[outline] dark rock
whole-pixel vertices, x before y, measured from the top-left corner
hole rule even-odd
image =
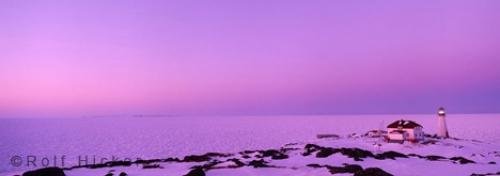
[[[183,176],[204,176],[206,175],[202,168],[201,167],[197,167],[195,168],[190,171],[185,175]]]
[[[488,162],[488,164],[495,164],[497,163],[493,161],[489,161],[491,162]]]
[[[260,154],[261,152],[261,156],[264,157],[270,157],[275,160],[287,159],[288,157],[289,156],[284,153],[280,151],[272,149],[269,150],[259,151]]]
[[[355,173],[354,172],[354,176],[393,176],[392,174],[388,173],[383,170],[379,168],[366,168],[366,169],[359,171]]]
[[[346,173],[355,173],[363,170],[361,166],[354,164],[344,164],[344,166],[342,167],[331,166],[327,166],[328,169],[331,174]]]
[[[362,170],[364,169],[359,165],[353,164],[344,164],[344,168],[347,172],[351,173],[355,173]]]
[[[190,156],[185,156],[183,160],[181,161],[188,162],[201,162],[208,161],[212,158],[206,155],[188,155]]]
[[[302,155],[305,156],[309,156],[311,154],[324,148],[324,147],[319,146],[315,144],[306,144],[304,148],[305,151],[304,152]]]
[[[212,153],[207,153],[203,155],[193,155],[185,156],[183,160],[181,161],[188,162],[202,162],[211,160],[214,157],[227,157],[232,155],[230,154]]]
[[[317,152],[316,155],[317,158],[325,158],[335,153],[339,152],[339,149],[336,149],[327,147],[323,147],[313,144],[307,144],[304,149],[305,149],[304,153],[301,155],[306,156],[308,156],[315,152]]]
[[[247,158],[252,158],[248,155],[242,155],[242,158],[249,159]]]
[[[92,169],[102,168],[107,167],[124,166],[131,166],[132,164],[132,162],[130,161],[109,161],[109,162],[97,164],[94,164],[82,166],[82,167],[86,167]]]
[[[49,168],[44,168],[36,170],[30,171],[28,171],[22,174],[22,176],[65,176],[65,175],[64,171],[60,168],[56,167],[47,167]]]
[[[434,155],[429,155],[425,157],[427,160],[434,161],[438,160],[447,159],[445,157]]]
[[[250,150],[246,150],[239,153],[242,154],[251,154],[256,152],[258,151]]]
[[[235,163],[236,167],[240,167],[245,166],[245,163],[241,162],[239,159],[233,158],[228,160],[229,161],[233,161],[231,162]]]
[[[289,158],[289,156],[285,154],[279,154],[277,155],[273,155],[271,158],[271,159],[276,160],[280,160]]]
[[[362,159],[370,157],[372,158],[381,159],[388,159],[386,158],[394,159],[399,157],[402,158],[408,158],[408,156],[404,154],[398,152],[392,151],[385,152],[381,154],[375,155],[371,152],[370,151],[357,148],[337,148],[323,147],[313,144],[307,144],[304,148],[305,152],[301,155],[305,156],[309,156],[313,153],[317,152],[316,155],[317,158],[325,158],[330,156],[333,154],[340,152],[341,154],[350,158],[352,158],[356,161],[362,161]],[[431,159],[433,159],[433,156],[431,156]]]
[[[374,157],[373,153],[369,152],[371,151],[364,150],[357,148],[341,148],[340,151],[342,154],[351,158],[354,158],[355,161],[362,161],[362,159],[360,158]]]
[[[218,164],[222,163],[222,161],[215,160],[211,160],[213,161],[208,162],[201,166],[195,166],[191,168],[194,169],[199,167],[205,170],[206,171],[211,170],[209,169],[213,169],[214,166]]]
[[[124,166],[128,166],[132,165],[132,162],[131,161],[112,161],[108,162],[99,164],[86,165],[85,167],[92,169],[94,169],[106,167]]]
[[[363,170],[364,169],[360,166],[356,164],[344,164],[344,167],[331,166],[327,166],[327,167],[331,174],[351,173],[355,173]]]
[[[331,166],[327,166],[328,169],[331,174],[347,173],[348,173],[345,169],[344,167]]]
[[[320,151],[316,153],[316,157],[319,158],[325,158],[329,156],[338,152],[338,150],[331,148],[323,148],[319,150]]]
[[[104,176],[113,176],[115,174],[112,173],[108,173]]]
[[[474,173],[470,175],[472,176],[484,176],[497,175],[495,176],[500,175],[500,170],[499,172],[493,173],[478,174]]]
[[[118,175],[121,176],[128,176],[128,174],[124,172],[122,172]]]
[[[409,157],[413,157],[424,158],[426,157],[420,155],[411,153],[411,154],[406,155]]]
[[[281,153],[286,153],[290,151],[293,151],[300,150],[300,148],[292,147],[282,147],[280,150]]]
[[[377,159],[387,159],[387,158],[391,159],[395,160],[394,159],[399,157],[400,158],[408,158],[408,156],[404,154],[398,152],[392,151],[388,151],[380,154],[378,154],[374,157]]]
[[[337,166],[333,166],[316,164],[309,164],[306,166],[314,168],[319,168],[326,167],[329,171],[331,174],[352,173],[356,176],[392,176],[392,174],[388,173],[383,170],[379,168],[368,168],[363,170],[363,169],[360,165],[352,164],[348,164],[344,163],[342,167]]]
[[[258,160],[253,160],[247,165],[252,166],[255,168],[268,167],[269,167],[271,166],[267,165],[267,162],[262,159]]]
[[[151,169],[160,168],[162,167],[158,164],[144,164],[143,167],[143,169]]]
[[[178,158],[167,158],[160,161],[164,162],[180,162],[182,161]]]
[[[159,159],[152,159],[150,160],[137,160],[133,163],[142,164],[148,164],[163,161]]]
[[[475,163],[474,161],[467,159],[463,157],[451,157],[453,158],[449,158],[449,159],[457,162],[461,164],[464,164]]]
[[[316,137],[319,139],[327,138],[331,138],[336,139],[340,138],[340,136],[336,134],[318,134]]]
[[[318,168],[325,167],[319,164],[307,164],[306,166],[314,168]]]
[[[210,153],[206,153],[205,155],[211,157],[227,157],[232,156],[232,154],[218,153],[212,152],[208,152]]]

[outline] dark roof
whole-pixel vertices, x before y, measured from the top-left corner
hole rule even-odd
[[[422,127],[421,125],[413,121],[409,120],[405,120],[401,119],[402,120],[398,120],[388,125],[387,128],[409,128]]]

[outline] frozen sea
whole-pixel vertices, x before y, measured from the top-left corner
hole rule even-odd
[[[332,133],[342,135],[353,133],[363,133],[369,130],[385,127],[388,123],[402,118],[414,120],[424,126],[424,132],[433,134],[436,130],[437,122],[437,115],[331,115],[309,116],[264,116],[178,117],[80,118],[52,118],[0,119],[0,173],[35,169],[34,166],[26,166],[27,156],[35,156],[39,160],[45,157],[50,158],[66,155],[65,167],[78,163],[78,157],[101,158],[159,158],[173,157],[210,152],[235,152],[247,149],[261,149],[281,146],[288,143],[301,142],[315,139],[317,134],[324,133]],[[500,114],[451,114],[447,116],[448,129],[453,137],[478,140],[489,143],[500,144]],[[20,158],[21,166],[13,166],[11,158],[16,156]],[[40,167],[40,160],[36,162]]]

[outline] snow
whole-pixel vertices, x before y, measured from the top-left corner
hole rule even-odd
[[[329,147],[356,147],[378,153],[385,151],[397,151],[405,154],[436,155],[447,157],[461,156],[479,163],[474,164],[457,164],[447,161],[431,161],[415,158],[398,158],[394,160],[377,160],[370,157],[359,162],[336,153],[328,158],[302,157],[298,151],[290,153],[290,158],[282,160],[271,160],[269,164],[280,166],[284,168],[257,168],[248,167],[216,169],[206,171],[208,175],[331,175],[326,168],[310,168],[305,165],[313,163],[340,166],[344,163],[357,164],[363,167],[378,167],[395,175],[469,175],[473,173],[494,173],[500,171],[498,164],[487,164],[492,161],[500,163],[500,123],[500,114],[464,114],[460,115],[448,114],[447,121],[450,135],[462,140],[447,139],[439,140],[435,145],[382,143],[377,139],[359,136],[367,131],[380,128],[380,124],[384,122],[388,123],[402,118],[414,121],[422,125],[425,133],[435,134],[437,130],[437,115],[404,115],[320,116],[224,117],[182,117],[160,118],[127,118],[118,120],[111,118],[53,119],[1,119],[0,128],[0,157],[7,158],[0,162],[0,174],[5,175],[12,175],[36,168],[30,167],[12,167],[7,159],[14,155],[26,155],[30,154],[40,156],[67,155],[70,161],[79,155],[95,155],[99,157],[114,155],[123,158],[134,158],[138,157],[146,159],[174,157],[211,152],[234,153],[245,150],[262,149],[276,149],[288,143],[297,143],[295,147],[303,149],[304,144],[311,143]],[[164,168],[144,169],[140,166],[89,169],[83,168],[66,171],[66,175],[104,175],[113,169],[116,175],[123,171],[130,175],[185,175],[191,167],[201,163],[186,163],[159,163]],[[340,138],[315,139],[317,134],[339,134]],[[221,163],[220,166],[227,166],[231,163]],[[375,143],[381,143],[378,147],[374,146]]]

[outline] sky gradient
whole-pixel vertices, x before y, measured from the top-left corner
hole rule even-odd
[[[0,0],[0,117],[86,116],[91,115],[131,114],[222,115],[319,114],[361,114],[384,113],[391,114],[434,113],[438,106],[444,106],[454,113],[500,113],[500,1],[494,0],[409,1],[334,1],[328,0],[306,1],[233,0],[215,1],[92,1],[16,1]]]

